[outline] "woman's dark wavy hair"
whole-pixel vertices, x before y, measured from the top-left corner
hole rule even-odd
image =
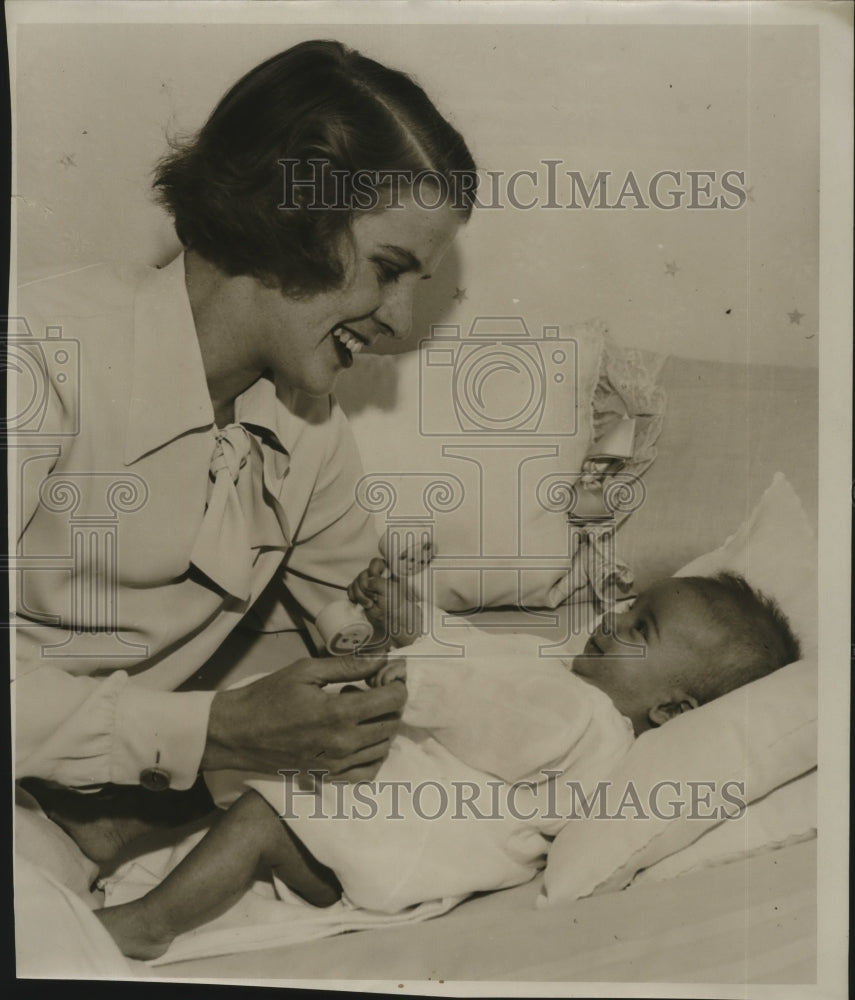
[[[347,207],[318,208],[330,204],[336,178],[390,171],[429,172],[448,185],[444,194],[465,220],[471,213],[477,181],[474,161],[461,135],[442,117],[421,88],[405,74],[388,68],[335,41],[316,40],[298,44],[255,67],[226,93],[195,138],[172,144],[173,150],[156,166],[154,184],[158,199],[172,216],[180,242],[231,275],[250,275],[293,296],[307,296],[341,285],[345,271],[337,249],[353,218],[353,200],[339,202]],[[286,198],[283,160],[289,162],[293,182]]]

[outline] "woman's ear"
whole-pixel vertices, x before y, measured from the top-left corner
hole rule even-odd
[[[693,696],[678,691],[673,693],[672,700],[653,707],[648,711],[648,718],[652,726],[657,727],[675,717],[698,707],[699,703]]]

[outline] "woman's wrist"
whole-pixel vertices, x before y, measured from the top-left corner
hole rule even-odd
[[[211,702],[206,741],[201,763],[201,770],[218,770],[241,767],[240,753],[233,740],[236,695],[240,691],[218,691]]]

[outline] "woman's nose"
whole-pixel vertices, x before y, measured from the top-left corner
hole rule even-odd
[[[374,314],[374,318],[382,324],[390,336],[397,340],[406,339],[410,334],[412,327],[413,299],[413,291],[400,282],[395,287],[387,290],[380,305]]]

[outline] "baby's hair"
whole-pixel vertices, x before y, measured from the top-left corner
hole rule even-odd
[[[710,701],[801,658],[800,644],[787,618],[775,600],[752,587],[741,575],[730,572],[722,572],[714,576],[688,578],[705,600],[710,613],[710,621],[724,630],[725,638],[715,653],[715,660],[703,678],[694,680],[692,693],[701,704]]]

